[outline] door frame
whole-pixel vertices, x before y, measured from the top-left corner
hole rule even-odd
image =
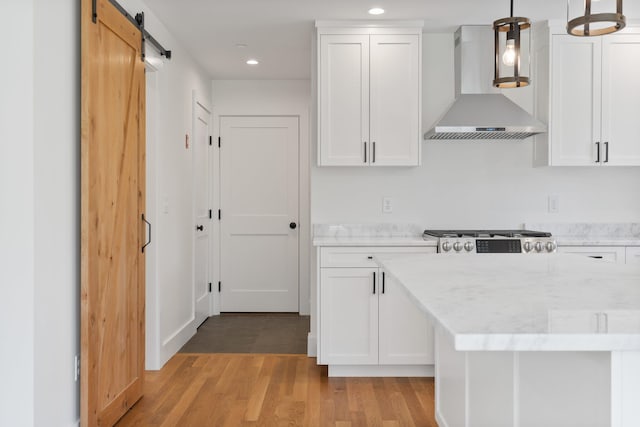
[[[195,142],[197,119],[197,107],[199,106],[208,113],[208,130],[209,136],[213,137],[213,128],[212,121],[213,117],[212,108],[205,102],[203,97],[194,89],[192,92],[192,118],[191,141],[191,148],[192,165],[195,164]],[[207,259],[208,282],[213,284],[214,268],[213,256],[214,252],[214,242],[217,235],[215,224],[219,230],[219,224],[211,219],[208,226],[213,226],[210,234],[209,245],[209,255]],[[195,278],[196,258],[195,254],[196,248],[196,236],[192,228],[192,251],[193,255],[192,260],[191,285],[192,303],[192,320],[195,320],[195,312],[196,276]],[[207,175],[207,179],[209,183],[208,194],[210,209],[214,210],[213,188],[215,184],[213,170],[215,166],[212,152],[217,150],[206,150],[209,158]],[[195,228],[196,208],[196,198],[194,193],[192,200],[192,224]],[[212,315],[212,292],[210,292],[208,305],[209,307],[208,316]],[[196,176],[194,168],[192,171],[192,189],[195,189]]]
[[[285,110],[266,108],[254,110],[250,107],[244,108],[213,108],[213,139],[220,137],[220,121],[222,117],[230,116],[241,117],[294,117],[298,119],[299,127],[298,174],[298,202],[299,222],[298,257],[298,299],[299,315],[309,315],[311,310],[310,297],[310,253],[312,232],[310,221],[310,140],[309,109],[297,109],[293,108]],[[221,245],[220,222],[214,220],[214,245],[216,249],[212,258],[214,265],[214,290],[212,297],[212,315],[220,315],[220,296],[216,286],[220,278],[221,259],[220,255]],[[215,145],[213,152],[213,165],[217,170],[214,175],[217,182],[213,186],[213,203],[215,209],[219,209],[221,201],[220,151]]]

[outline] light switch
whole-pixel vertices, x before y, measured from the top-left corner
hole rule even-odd
[[[548,213],[559,213],[559,196],[555,195],[549,195],[548,198]]]
[[[383,200],[383,204],[382,209],[383,213],[392,213],[393,211],[393,203],[392,199],[388,197],[384,197]]]

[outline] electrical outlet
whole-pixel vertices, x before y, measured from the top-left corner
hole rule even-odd
[[[383,200],[383,204],[382,209],[383,213],[392,213],[393,211],[393,203],[392,199],[388,197],[384,197]]]
[[[75,355],[74,358],[74,380],[76,383],[79,379],[80,375],[80,357],[79,355]]]
[[[548,198],[548,213],[559,213],[559,196],[555,195],[549,195]]]

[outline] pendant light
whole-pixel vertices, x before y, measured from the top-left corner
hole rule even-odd
[[[495,38],[495,71],[493,85],[500,88],[514,88],[528,86],[530,83],[529,75],[530,67],[530,61],[529,57],[530,49],[530,20],[526,18],[513,16],[513,0],[510,1],[511,11],[510,17],[497,20],[493,23],[493,27]]]
[[[567,32],[572,35],[579,36],[595,36],[609,34],[620,30],[624,28],[626,24],[626,19],[622,11],[622,0],[567,0]]]

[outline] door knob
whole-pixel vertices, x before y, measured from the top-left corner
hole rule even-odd
[[[289,225],[290,228],[292,229],[296,229],[297,225],[295,222],[291,222]]]
[[[204,228],[203,225],[197,225],[196,228],[196,230],[201,231],[203,231]]]

